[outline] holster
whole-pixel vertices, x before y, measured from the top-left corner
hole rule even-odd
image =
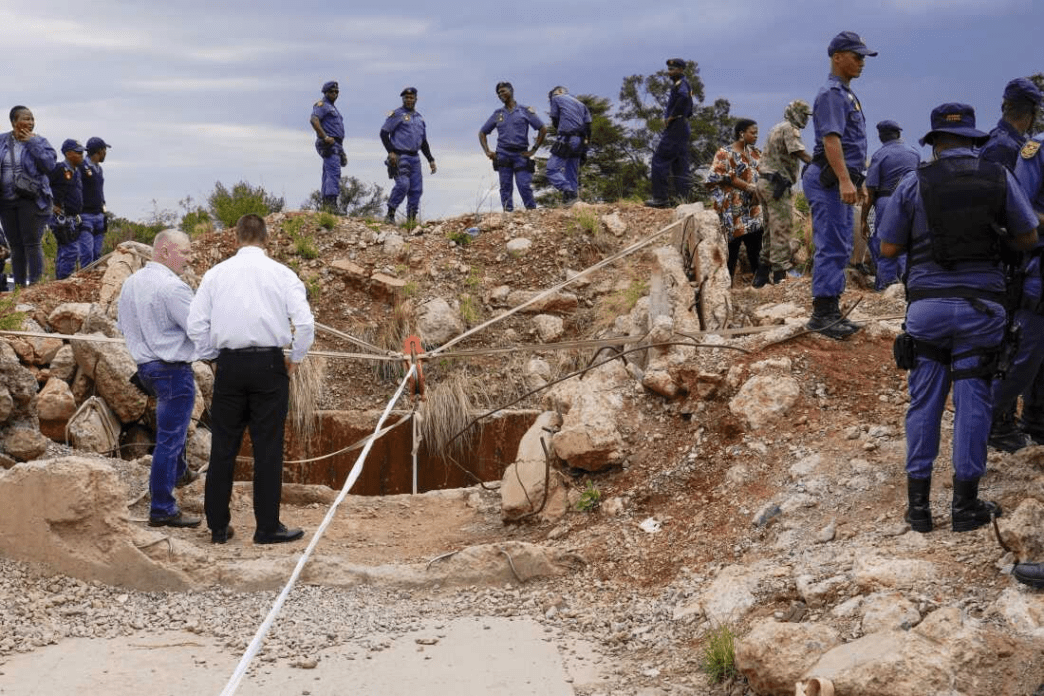
[[[74,218],[66,218],[66,222],[62,224],[56,223],[52,225],[51,230],[58,245],[66,245],[76,241],[78,236],[76,223]]]
[[[792,182],[790,182],[784,177],[778,173],[773,172],[767,175],[766,176],[772,184],[772,200],[780,200],[792,187]]]
[[[819,178],[820,185],[825,189],[835,188],[839,182],[838,177],[828,162],[825,162],[821,167]],[[865,176],[857,170],[851,167],[847,167],[853,185],[858,188],[865,180]]]
[[[916,343],[913,337],[904,331],[896,336],[893,346],[893,355],[898,369],[903,370],[910,370],[916,365]]]
[[[397,164],[393,165],[389,159],[385,159],[384,161],[389,179],[396,179],[398,172],[398,168]]]

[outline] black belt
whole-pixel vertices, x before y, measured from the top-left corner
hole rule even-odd
[[[519,153],[528,151],[528,147],[514,146],[498,146],[498,149],[502,150],[509,153]]]
[[[585,133],[581,132],[558,132],[556,135],[560,137],[568,137],[581,136]]]
[[[236,348],[224,348],[220,349],[220,354],[231,354],[254,353],[278,352],[282,353],[282,349],[278,347],[268,347],[250,346],[252,347]]]
[[[417,156],[419,151],[415,150],[399,150],[397,149],[393,151],[399,155]]]
[[[100,208],[86,208],[86,206],[82,212],[85,214],[103,214],[103,210]]]
[[[192,364],[190,362],[182,361],[175,361],[173,362],[161,360],[154,360],[141,364],[144,365],[156,363],[160,363],[167,366],[189,366]]]

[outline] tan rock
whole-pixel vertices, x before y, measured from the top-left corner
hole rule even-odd
[[[506,520],[515,520],[541,509],[541,519],[553,520],[565,515],[568,504],[564,479],[554,467],[549,468],[541,440],[546,444],[549,452],[553,452],[551,438],[543,428],[557,428],[562,422],[562,416],[554,412],[544,412],[536,420],[520,441],[515,461],[505,470],[501,487],[502,516]]]
[[[58,378],[70,383],[75,376],[76,368],[75,356],[71,344],[65,343],[58,351],[49,363],[50,376]]]
[[[759,430],[789,412],[800,396],[800,385],[792,376],[780,374],[760,374],[754,376],[743,385],[738,393],[729,403],[729,410],[737,416],[744,419],[752,430]]]
[[[525,307],[520,311],[524,313],[568,313],[574,311],[578,305],[578,298],[571,293],[561,291],[552,294]],[[516,290],[509,293],[506,299],[507,306],[516,307],[538,296],[541,292]]]
[[[145,412],[147,404],[147,397],[129,383],[129,379],[138,369],[125,344],[79,341],[73,343],[77,363],[84,372],[92,376],[95,387],[98,393],[123,423],[129,423],[138,420]]]
[[[6,421],[7,421],[14,409],[14,401],[6,386],[0,384],[0,425]]]
[[[65,428],[69,420],[76,411],[75,399],[69,386],[65,381],[52,377],[46,384],[37,397],[37,407],[41,433],[57,442],[65,442]]]
[[[144,266],[152,257],[152,247],[132,240],[118,244],[109,258],[99,289],[98,303],[101,312],[111,317],[116,317],[119,295],[123,282],[132,274]]]
[[[998,519],[1002,537],[1007,545],[1013,550],[1018,558],[1036,561],[1044,558],[1044,504],[1033,498],[1026,498],[1020,502],[1014,513],[1005,512],[1004,516]]]
[[[108,454],[115,451],[119,444],[119,435],[121,431],[121,424],[119,420],[103,399],[93,395],[85,403],[78,413],[70,421],[68,425],[71,445],[81,450],[103,454]]]
[[[4,433],[2,443],[4,452],[14,459],[21,462],[31,461],[39,458],[45,453],[49,440],[36,430],[24,427],[10,428]]]
[[[64,303],[55,308],[48,317],[48,324],[55,332],[66,335],[71,335],[79,332],[85,319],[91,311],[92,307],[91,303]]]
[[[759,694],[770,694],[782,696],[793,696],[795,684],[802,676],[825,652],[841,644],[840,636],[831,626],[817,623],[781,623],[768,619],[757,622],[748,634],[735,643],[735,661],[737,669],[746,676],[751,688]]]

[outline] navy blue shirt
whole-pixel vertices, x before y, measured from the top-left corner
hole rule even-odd
[[[664,114],[665,120],[673,117],[686,119],[691,117],[693,112],[693,102],[691,89],[690,85],[685,77],[682,77],[673,83]]]
[[[979,157],[984,160],[995,162],[1003,165],[1010,171],[1014,171],[1019,152],[1027,140],[1026,136],[1022,135],[1010,124],[1002,118],[994,129],[990,130],[989,139],[979,151]]]
[[[865,118],[859,101],[853,91],[837,76],[831,73],[826,84],[820,88],[813,106],[813,118],[815,138],[813,157],[817,159],[826,157],[822,139],[827,135],[832,134],[840,137],[846,166],[862,173],[866,165],[867,145]]]
[[[404,151],[417,152],[426,140],[426,126],[422,115],[416,111],[400,107],[389,113],[380,132],[388,134],[391,144],[396,151]]]
[[[345,133],[342,115],[333,103],[329,102],[325,95],[324,98],[316,102],[313,107],[312,116],[317,117],[324,132],[329,136],[339,139],[343,139]]]
[[[931,243],[927,223],[927,217],[920,191],[919,178],[914,170],[902,179],[877,222],[877,233],[882,241],[905,247],[910,251],[912,247],[918,250]],[[1005,273],[1000,263],[978,262],[959,263],[950,271],[932,261],[909,266],[907,284],[908,289],[948,289],[959,286],[1000,293],[1005,291]],[[1007,184],[1007,195],[1004,224],[1007,236],[1013,237],[1029,233],[1037,226],[1037,219],[1024,192],[1010,172],[1006,172]],[[939,158],[960,157],[975,157],[970,148],[955,148],[939,152]]]
[[[89,158],[85,158],[80,168],[83,196],[83,212],[94,214],[102,213],[105,203],[103,187],[104,183],[103,171],[100,164],[92,162]]]
[[[515,107],[511,112],[505,107],[499,108],[489,117],[480,130],[487,135],[497,128],[497,151],[507,148],[517,151],[524,151],[529,149],[528,134],[528,127],[538,130],[545,126],[534,109],[517,103]]]
[[[592,119],[589,110],[585,104],[569,94],[560,94],[554,96],[550,101],[550,115],[553,123],[555,123],[558,134],[582,135],[587,133]]]
[[[78,215],[83,212],[83,198],[82,181],[79,169],[71,166],[67,160],[63,160],[52,170],[49,176],[53,195],[53,201],[55,205],[60,207],[64,215],[69,216]]]

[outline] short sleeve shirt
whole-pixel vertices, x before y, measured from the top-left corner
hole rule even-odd
[[[834,134],[840,137],[846,166],[861,172],[866,168],[867,144],[865,118],[860,102],[852,90],[835,75],[831,74],[827,82],[820,90],[816,97],[813,109],[813,118],[815,137],[814,158],[825,156],[823,140],[826,135]]]

